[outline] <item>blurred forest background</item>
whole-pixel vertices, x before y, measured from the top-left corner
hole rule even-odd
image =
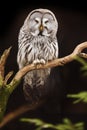
[[[15,1],[11,1],[7,3],[6,2],[0,3],[0,56],[4,50],[11,46],[12,46],[12,49],[7,61],[5,72],[8,73],[6,72],[13,70],[14,72],[14,76],[18,70],[17,61],[16,61],[18,45],[18,34],[21,26],[22,26],[25,19],[30,11],[37,8],[45,8],[49,9],[54,12],[57,18],[59,25],[58,33],[57,34],[59,45],[59,57],[62,57],[67,55],[71,53],[77,45],[83,42],[87,41],[87,9],[86,5],[83,0],[76,3],[71,1],[66,3],[60,2],[56,2],[52,3],[50,0],[50,2],[46,2],[42,0],[43,1],[34,2],[33,0],[33,3],[24,1],[19,3]],[[46,103],[34,111],[32,111],[25,113],[24,114],[8,123],[3,129],[4,130],[15,130],[22,129],[20,130],[29,129],[34,129],[32,125],[25,123],[20,122],[19,119],[21,117],[27,117],[40,118],[44,120],[49,122],[56,123],[61,122],[62,119],[66,117],[70,119],[74,122],[84,121],[86,125],[87,123],[87,104],[83,103],[73,104],[73,100],[66,97],[67,94],[73,93],[77,93],[81,91],[87,91],[87,77],[83,76],[81,71],[80,70],[81,65],[78,61],[74,61],[72,62],[67,64],[62,67],[56,67],[53,71],[52,80],[52,84],[56,90]],[[6,114],[16,109],[20,106],[26,103],[23,92],[22,87],[22,82],[14,91],[10,98],[8,102],[6,113]]]

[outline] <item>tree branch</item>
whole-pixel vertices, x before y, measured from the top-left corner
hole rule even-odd
[[[67,63],[72,61],[75,60],[76,57],[79,56],[86,58],[87,58],[87,54],[83,53],[80,53],[84,50],[83,49],[87,48],[87,42],[82,42],[84,43],[79,44],[70,55],[66,56],[62,58],[59,58],[55,60],[49,62],[43,65],[41,64],[36,65],[36,66],[33,64],[28,65],[23,68],[17,72],[15,76],[11,82],[10,85],[12,86],[15,82],[13,81],[19,80],[29,71],[36,69],[42,69],[52,67],[50,68],[57,66],[62,66]]]

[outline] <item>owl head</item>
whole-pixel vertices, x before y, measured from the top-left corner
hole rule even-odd
[[[36,9],[32,11],[31,11],[25,20],[24,25],[27,30],[27,32],[28,30],[30,34],[31,32],[31,35],[35,36],[35,37],[40,35],[43,36],[51,37],[55,37],[57,32],[58,27],[58,23],[56,18],[54,14],[50,10],[46,9]]]

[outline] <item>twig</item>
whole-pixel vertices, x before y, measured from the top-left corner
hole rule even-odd
[[[7,49],[3,52],[3,54],[0,59],[0,74],[4,79],[4,70],[5,64],[9,55],[10,51],[12,47],[11,47]]]
[[[0,128],[1,128],[11,121],[12,120],[16,118],[22,114],[26,112],[31,110],[35,110],[37,107],[41,106],[41,103],[42,105],[44,101],[39,101],[39,102],[31,104],[30,106],[30,104],[26,104],[9,113],[5,116],[0,124]]]

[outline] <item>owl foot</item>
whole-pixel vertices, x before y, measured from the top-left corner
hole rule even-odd
[[[39,64],[45,64],[47,62],[43,59],[37,59],[33,61],[33,64],[36,64],[34,65]]]
[[[47,63],[46,62],[44,59],[40,59],[40,63],[43,64]]]

